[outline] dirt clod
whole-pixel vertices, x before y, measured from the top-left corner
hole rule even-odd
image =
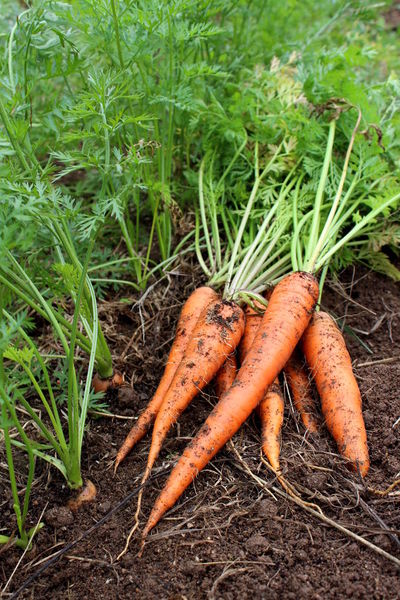
[[[56,529],[69,526],[74,522],[74,516],[72,512],[68,507],[64,506],[58,506],[50,509],[45,513],[44,518],[45,522]]]

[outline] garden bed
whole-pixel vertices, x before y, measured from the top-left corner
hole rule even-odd
[[[137,486],[145,466],[149,438],[144,439],[113,476],[113,460],[132,423],[128,420],[102,418],[90,420],[84,446],[83,474],[97,484],[98,499],[74,515],[65,507],[70,494],[60,475],[37,462],[37,476],[32,494],[31,525],[43,514],[44,528],[38,533],[32,550],[23,557],[6,592],[15,591],[45,564],[46,560],[105,517],[105,521],[32,581],[18,597],[47,599],[114,598],[222,599],[247,598],[394,598],[400,595],[398,566],[308,513],[305,509],[275,492],[279,487],[260,459],[260,434],[257,420],[252,418],[188,489],[179,503],[150,535],[142,558],[138,558],[139,536],[133,537],[128,552],[116,563],[132,523],[136,506],[135,497],[108,518],[107,514]],[[380,498],[365,487],[384,489],[400,476],[400,426],[392,427],[400,415],[400,327],[400,301],[398,284],[362,268],[344,272],[339,284],[325,286],[324,305],[358,335],[371,352],[346,330],[346,338],[361,391],[372,466],[364,484],[348,471],[325,428],[317,436],[307,437],[287,398],[282,439],[281,463],[289,481],[296,486],[303,500],[318,504],[325,515],[394,556],[400,557],[400,545],[395,536],[400,533],[399,490]],[[141,308],[142,324],[137,306],[131,310],[138,297],[120,298],[101,304],[99,309],[118,367],[123,370],[132,389],[109,398],[111,412],[125,416],[136,416],[157,386],[172,338],[181,303],[194,286],[193,266],[182,264],[170,277],[159,282],[147,296]],[[211,387],[196,399],[167,438],[155,473],[161,475],[151,481],[144,494],[141,521],[142,527],[165,477],[163,473],[199,428],[215,400]],[[0,483],[0,528],[8,527],[13,515],[6,478],[3,467]],[[0,578],[3,588],[20,558],[20,551],[8,548],[0,556]],[[144,329],[146,344],[141,341]]]

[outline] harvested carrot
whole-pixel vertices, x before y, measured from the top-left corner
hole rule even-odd
[[[205,286],[196,289],[189,297],[186,301],[182,309],[179,319],[174,340],[169,354],[168,359],[163,375],[156,391],[149,403],[132,428],[118,452],[115,463],[115,470],[133,448],[146,434],[155,420],[156,416],[181,360],[191,335],[202,311],[208,304],[218,298],[217,293],[210,287]]]
[[[284,414],[284,402],[278,378],[274,382],[270,387],[264,397],[260,402],[257,408],[261,423],[262,441],[262,449],[268,460],[273,470],[278,474],[280,473],[280,465],[279,461],[280,451],[280,437]]]
[[[231,353],[226,359],[224,363],[218,372],[215,378],[215,391],[218,398],[230,388],[236,376],[237,372],[237,362],[236,358],[235,353]]]
[[[360,391],[352,369],[351,360],[342,334],[331,317],[327,313],[317,312],[313,317],[302,338],[302,346],[306,359],[316,383],[321,400],[321,407],[328,429],[337,443],[340,453],[351,461],[355,469],[358,469],[363,477],[367,474],[369,467],[369,458],[366,432],[362,412],[362,403]]]
[[[217,300],[212,302],[205,308],[200,316],[179,366],[168,390],[155,420],[151,445],[146,470],[141,483],[145,482],[160,451],[163,442],[169,430],[199,391],[205,387],[211,381],[225,361],[228,355],[232,353],[238,345],[243,334],[244,326],[244,314],[241,308],[235,303],[224,300]]]
[[[282,279],[274,289],[253,343],[242,365],[232,386],[221,398],[196,436],[185,450],[169,477],[153,508],[143,533],[143,540],[158,522],[167,510],[173,506],[183,492],[196,476],[235,433],[255,408],[288,360],[309,322],[318,298],[318,283],[311,274],[304,272],[294,272]]]
[[[292,396],[294,405],[299,413],[303,423],[307,430],[314,434],[318,429],[318,423],[315,416],[315,403],[312,394],[309,375],[306,370],[306,364],[305,366],[299,351],[295,350],[285,367],[284,370]]]
[[[101,392],[105,392],[109,389],[115,389],[119,387],[123,384],[125,380],[123,375],[117,371],[115,371],[112,377],[105,379],[100,378],[98,374],[96,373],[92,380],[92,386],[95,393]]]
[[[283,422],[284,408],[284,402],[278,379],[276,378],[274,382],[264,395],[257,407],[257,412],[260,418],[262,438],[262,449],[274,471],[280,473],[279,457],[280,453],[280,434]],[[245,330],[239,348],[242,362],[253,344],[256,334],[260,326],[263,316],[261,310],[265,310],[265,307],[259,303],[256,303],[256,309],[260,309],[260,312],[247,305],[245,310],[246,320]]]

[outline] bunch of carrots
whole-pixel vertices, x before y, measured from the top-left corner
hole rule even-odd
[[[263,450],[273,470],[280,477],[280,432],[283,420],[283,400],[278,377],[284,372],[304,426],[312,433],[319,429],[309,381],[313,377],[321,400],[321,411],[327,426],[341,453],[361,476],[365,477],[369,468],[367,438],[362,412],[361,396],[342,334],[332,317],[319,309],[324,281],[331,258],[351,240],[355,240],[385,209],[398,200],[399,194],[386,199],[373,209],[369,208],[355,224],[349,216],[362,205],[362,198],[356,195],[358,173],[353,174],[349,183],[349,162],[361,118],[358,114],[333,198],[325,197],[333,154],[336,120],[330,122],[324,162],[314,200],[308,211],[299,216],[303,177],[293,167],[279,189],[254,238],[245,250],[241,245],[247,223],[261,188],[275,161],[285,153],[284,145],[279,146],[266,166],[260,171],[255,143],[254,183],[235,238],[226,249],[229,259],[223,262],[216,213],[221,184],[234,164],[234,159],[217,183],[207,186],[204,176],[206,160],[202,163],[199,175],[199,212],[198,227],[209,258],[206,262],[198,249],[199,261],[209,278],[208,285],[196,289],[184,304],[164,373],[155,394],[131,430],[117,455],[115,469],[153,426],[153,433],[143,483],[147,480],[169,430],[197,394],[215,379],[218,402],[173,469],[153,508],[142,535],[143,540],[200,472],[257,408],[261,423]],[[225,289],[218,291],[222,281]]]

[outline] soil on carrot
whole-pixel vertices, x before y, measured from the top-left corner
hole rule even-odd
[[[218,454],[149,537],[142,558],[138,558],[139,532],[133,536],[128,552],[116,563],[133,522],[137,497],[106,519],[108,513],[138,485],[145,466],[150,438],[143,440],[113,475],[113,460],[133,421],[116,418],[92,418],[88,425],[83,464],[84,475],[97,486],[97,499],[74,514],[66,507],[70,494],[59,474],[39,464],[32,497],[31,524],[43,513],[44,526],[37,536],[33,549],[25,555],[6,591],[15,591],[55,553],[105,517],[105,522],[64,554],[58,563],[45,570],[20,594],[19,598],[58,599],[103,598],[107,599],[156,598],[168,599],[305,598],[400,598],[399,570],[394,563],[311,515],[289,499],[278,496],[279,485],[260,459],[260,437],[258,420],[252,417],[228,446]],[[381,497],[367,488],[384,489],[400,476],[400,426],[392,427],[400,415],[400,300],[398,284],[360,268],[343,273],[340,282],[326,287],[323,306],[342,322],[362,394],[372,469],[364,483],[348,470],[325,428],[313,436],[307,436],[285,390],[285,418],[282,436],[281,464],[287,479],[303,499],[319,506],[326,516],[400,559],[400,487]],[[183,301],[196,285],[192,266],[185,264],[155,286],[138,310],[137,297],[125,296],[102,304],[101,313],[118,368],[125,373],[128,386],[109,397],[111,413],[133,417],[143,408],[156,389],[174,332],[174,326]],[[195,400],[168,436],[156,470],[156,477],[146,486],[140,519],[143,526],[170,467],[202,423],[216,400],[211,386]],[[13,516],[4,466],[0,464],[0,529],[9,531]],[[21,554],[11,547],[0,556],[0,581],[7,582]]]

